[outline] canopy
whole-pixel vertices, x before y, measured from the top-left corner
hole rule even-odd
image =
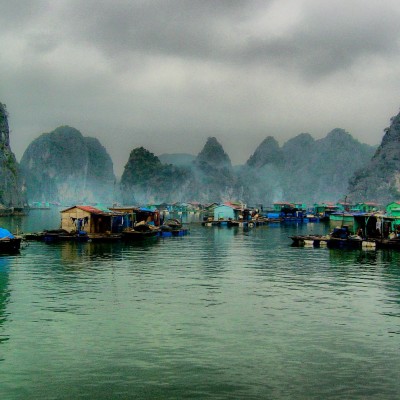
[[[14,238],[14,236],[11,232],[6,229],[2,228],[0,228],[0,239],[9,238]]]

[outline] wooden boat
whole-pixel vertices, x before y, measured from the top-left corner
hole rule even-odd
[[[152,238],[156,238],[159,232],[160,232],[159,228],[146,224],[139,224],[135,226],[136,227],[125,229],[122,233],[122,239],[126,241],[139,241]]]
[[[22,238],[18,236],[14,236],[11,232],[6,229],[2,228],[0,228],[0,254],[3,254],[18,253],[20,249],[21,239]]]
[[[380,239],[382,238],[373,239],[376,245],[376,248],[381,249],[393,249],[400,250],[400,238],[396,237],[397,238],[389,239]]]
[[[177,219],[169,219],[160,227],[159,236],[162,237],[179,236],[183,236],[187,234],[188,233],[188,229],[183,227],[183,225],[181,221]]]
[[[330,248],[346,248],[351,249],[362,248],[363,239],[357,235],[352,235],[349,230],[348,226],[336,227],[331,233],[326,245]]]
[[[82,231],[75,233],[71,233],[63,229],[57,229],[55,230],[49,230],[44,232],[43,238],[44,242],[48,244],[61,242],[62,241],[88,242],[89,238],[86,232]]]
[[[24,240],[29,241],[44,241],[45,236],[45,232],[38,232],[34,233],[27,233],[23,235]]]
[[[18,253],[20,249],[21,239],[21,237],[14,237],[12,238],[6,238],[0,239],[0,254],[3,254]]]
[[[330,248],[336,248],[355,249],[362,248],[363,240],[363,239],[358,236],[354,235],[350,235],[349,237],[343,238],[332,237],[328,240],[327,241],[327,246]]]

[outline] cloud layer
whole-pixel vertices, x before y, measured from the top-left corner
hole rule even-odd
[[[96,136],[109,151],[119,176],[132,148],[142,146],[157,154],[165,152],[199,152],[209,136],[216,136],[235,163],[243,163],[266,136],[272,135],[282,142],[302,132],[309,132],[315,137],[323,137],[336,126],[345,129],[362,142],[379,143],[391,116],[397,114],[399,106],[400,60],[399,44],[400,32],[400,2],[389,0],[372,1],[340,0],[325,2],[317,0],[241,1],[164,1],[116,0],[112,1],[38,0],[15,2],[0,0],[0,37],[2,42],[0,101],[7,104],[10,120],[12,148],[19,159],[32,139],[63,124],[74,126],[86,136]]]

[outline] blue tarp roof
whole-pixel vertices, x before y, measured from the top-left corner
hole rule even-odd
[[[7,238],[14,238],[14,236],[11,232],[6,229],[2,228],[0,228],[0,239]]]

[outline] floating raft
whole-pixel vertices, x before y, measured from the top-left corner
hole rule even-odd
[[[294,246],[301,247],[301,246],[318,247],[327,246],[327,243],[330,238],[328,237],[330,236],[312,235],[299,235],[295,236],[290,236],[293,242],[292,245]]]

